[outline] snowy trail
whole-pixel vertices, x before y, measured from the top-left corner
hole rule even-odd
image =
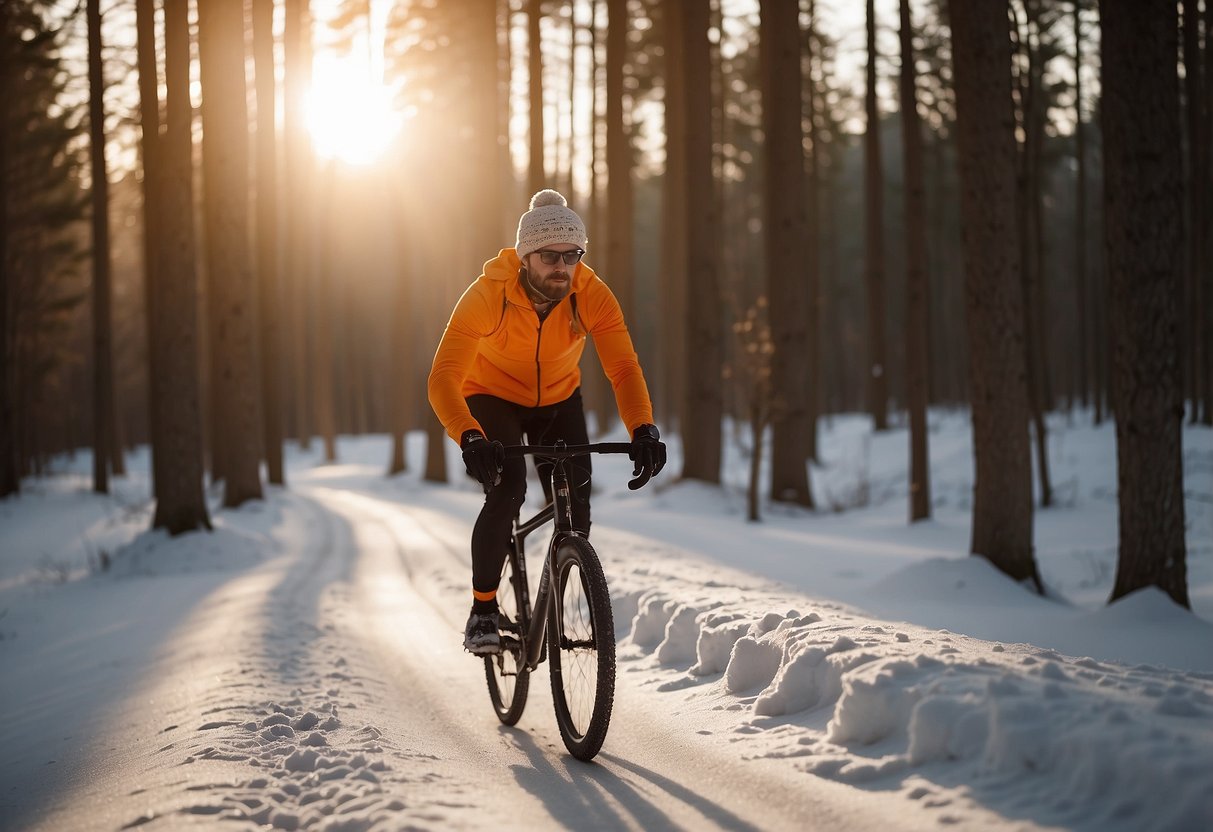
[[[830,596],[770,580],[778,559],[808,558],[807,578],[855,565],[834,556],[836,537],[805,538],[837,524],[824,517],[779,549],[780,523],[757,530],[711,517],[729,510],[721,501],[696,514],[703,493],[657,492],[640,501],[608,488],[596,502],[595,540],[609,575],[619,642],[619,679],[610,735],[594,765],[569,758],[556,730],[545,664],[534,679],[526,712],[516,729],[499,726],[489,704],[481,664],[460,649],[469,573],[468,538],[479,497],[471,487],[433,487],[413,477],[384,480],[376,463],[297,467],[289,491],[274,489],[266,501],[216,515],[216,532],[170,540],[153,532],[126,538],[109,572],[57,584],[19,576],[0,595],[0,658],[16,672],[0,674],[0,829],[170,830],[187,826],[338,830],[469,827],[646,829],[650,828],[1029,829],[1204,829],[1213,817],[1213,672],[1086,658],[1011,640],[985,641],[933,626],[876,619]],[[1132,634],[1157,626],[1156,647],[1199,656],[1209,624],[1178,612],[1152,593],[1090,615],[1087,625]],[[962,558],[919,566],[927,575],[908,592],[949,608],[937,585],[995,606],[1014,592],[980,559]],[[763,569],[746,572],[747,552],[766,553]],[[530,551],[533,580],[542,557],[538,539]],[[906,583],[915,571],[902,569],[885,581]],[[866,536],[848,558],[871,550]],[[13,540],[36,537],[19,524]]]
[[[466,522],[423,508],[385,502],[352,491],[311,492],[360,530],[362,555],[355,581],[354,632],[362,633],[374,646],[378,666],[399,695],[391,700],[407,707],[416,699],[423,703],[414,716],[427,721],[435,732],[426,739],[437,756],[477,775],[479,809],[498,803],[513,827],[671,828],[786,828],[815,824],[868,827],[896,817],[894,805],[832,783],[760,766],[751,772],[737,767],[734,758],[717,757],[687,725],[669,721],[638,688],[622,680],[606,749],[596,764],[587,766],[568,757],[556,729],[544,664],[532,685],[526,713],[516,729],[497,725],[490,709],[480,665],[459,648],[459,632],[465,615],[467,574]],[[406,731],[417,723],[402,714],[399,729]]]

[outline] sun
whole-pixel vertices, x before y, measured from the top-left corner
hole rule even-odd
[[[313,64],[313,77],[306,104],[308,129],[318,155],[325,159],[337,159],[352,165],[369,165],[378,160],[400,131],[402,119],[392,106],[391,92],[372,72],[368,61],[352,55],[338,56],[322,53],[317,55]]]

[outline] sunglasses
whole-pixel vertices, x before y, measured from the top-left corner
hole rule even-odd
[[[564,264],[569,266],[576,265],[584,255],[585,251],[581,249],[576,249],[564,252],[547,249],[543,249],[532,252],[539,256],[542,263],[546,265],[555,265],[559,260],[563,259]]]

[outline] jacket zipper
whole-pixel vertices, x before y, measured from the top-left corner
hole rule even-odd
[[[536,399],[536,403],[535,407],[539,407],[542,395],[541,380],[540,347],[543,326],[546,318],[540,318],[537,333],[537,338],[535,354],[537,384]]]

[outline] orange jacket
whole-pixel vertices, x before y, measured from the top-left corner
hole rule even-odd
[[[581,381],[579,364],[587,334],[593,337],[603,367],[612,385],[621,417],[630,434],[638,425],[654,422],[649,394],[619,303],[605,283],[583,262],[573,271],[571,293],[576,295],[576,322],[569,296],[559,302],[542,323],[519,279],[520,260],[514,248],[507,248],[485,264],[483,274],[464,292],[453,312],[436,352],[428,382],[428,399],[449,436],[458,442],[466,430],[483,430],[471,414],[464,398],[476,394],[489,394],[520,405],[534,407],[558,403],[570,397]]]

